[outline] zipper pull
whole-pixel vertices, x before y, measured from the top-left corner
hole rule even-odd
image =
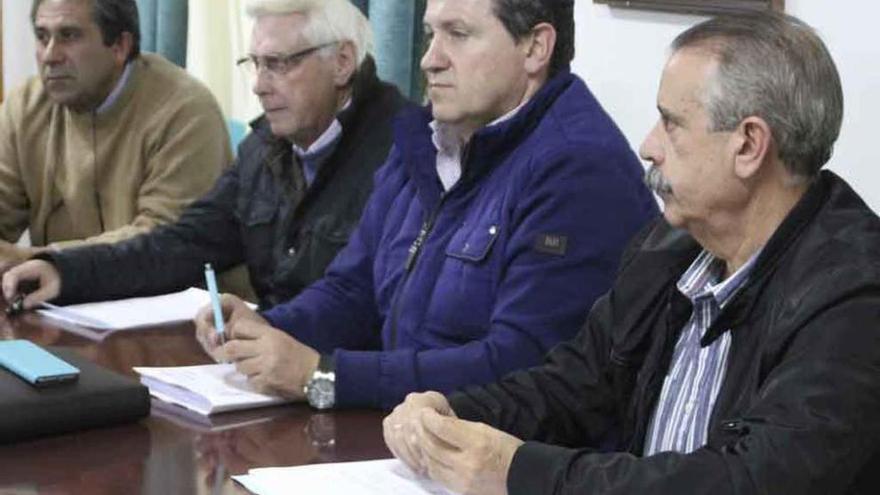
[[[429,228],[427,220],[423,223],[418,235],[411,245],[408,251],[409,253],[405,265],[406,272],[411,272],[412,269],[419,254],[421,248],[427,236]]]

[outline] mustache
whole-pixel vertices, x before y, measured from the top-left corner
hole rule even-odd
[[[652,164],[645,173],[644,180],[645,185],[653,192],[659,196],[673,196],[674,194],[673,188],[668,179],[664,176],[657,166]]]

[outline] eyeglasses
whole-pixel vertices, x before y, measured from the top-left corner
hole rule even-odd
[[[262,56],[251,55],[240,59],[236,61],[236,65],[250,74],[256,74],[262,69],[266,70],[269,74],[279,76],[284,75],[296,67],[311,54],[330,45],[336,44],[336,41],[332,41],[301,50],[290,54],[273,54]]]

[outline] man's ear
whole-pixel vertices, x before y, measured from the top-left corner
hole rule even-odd
[[[732,136],[732,143],[734,155],[734,171],[739,178],[746,179],[752,177],[760,170],[772,151],[774,143],[771,129],[765,120],[756,116],[751,116],[744,119],[737,127]]]
[[[334,70],[334,84],[338,87],[345,87],[349,84],[357,68],[357,58],[354,44],[350,41],[341,41],[336,50]]]
[[[556,40],[556,32],[554,27],[550,23],[543,22],[534,26],[530,35],[523,40],[526,59],[524,68],[530,76],[534,76],[544,72],[549,72],[549,68],[554,51]]]
[[[133,35],[129,32],[126,31],[121,33],[115,43],[110,46],[114,56],[114,60],[120,67],[125,65],[133,49]]]

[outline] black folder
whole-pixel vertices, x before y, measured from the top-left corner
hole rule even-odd
[[[81,370],[79,377],[75,382],[40,388],[31,385],[5,369],[0,368],[0,443],[8,443],[35,437],[57,434],[97,427],[115,425],[135,421],[148,415],[150,411],[150,399],[148,389],[137,381],[101,367],[69,350],[48,348],[47,350]]]

